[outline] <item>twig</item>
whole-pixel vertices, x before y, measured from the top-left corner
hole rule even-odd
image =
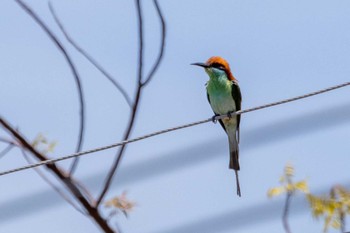
[[[288,191],[286,195],[286,199],[284,208],[282,218],[284,228],[286,233],[291,233],[288,221],[289,208],[292,195],[293,195],[293,192],[292,191]]]
[[[49,8],[55,20],[55,21],[66,38],[69,43],[79,52],[94,66],[115,86],[120,92],[131,109],[132,105],[132,102],[129,96],[125,90],[112,76],[112,75],[107,72],[92,56],[73,40],[73,38],[69,35],[67,31],[64,27],[56,13],[56,12],[51,2],[49,2]]]
[[[123,140],[127,140],[130,134],[133,127],[137,112],[140,96],[141,98],[142,81],[141,83],[142,78],[143,58],[143,25],[141,8],[140,4],[140,0],[136,0],[136,6],[138,19],[139,39],[139,50],[138,73],[138,77],[137,88],[134,101],[132,108],[132,112],[128,124],[127,128],[124,134]],[[98,207],[102,201],[108,190],[110,186],[112,181],[121,159],[124,151],[127,145],[122,145],[112,166],[108,173],[102,190],[98,198],[97,197],[96,207]]]
[[[13,144],[8,144],[7,147],[4,148],[0,153],[0,159],[8,153],[14,146]]]
[[[132,112],[129,120],[127,128],[124,134],[124,140],[128,139],[133,128],[136,117],[137,116],[138,108],[142,92],[142,88],[144,87],[147,82],[149,82],[155,73],[161,61],[163,56],[162,56],[164,48],[162,47],[160,53],[157,60],[148,77],[144,83],[142,82],[143,60],[143,42],[144,38],[143,31],[143,23],[142,10],[140,0],[135,0],[136,5],[138,24],[139,48],[138,56],[138,60],[137,89],[135,94],[134,103],[132,108]],[[126,144],[122,145],[112,166],[108,174],[104,184],[103,189],[100,195],[97,200],[96,205],[98,207],[102,201],[108,190],[110,186],[117,169],[123,156],[124,150],[125,152]],[[156,1],[155,2],[158,13],[158,15],[165,26],[165,22],[162,18],[162,15],[159,7]],[[163,40],[162,45],[163,47],[165,44],[165,37],[161,39]],[[165,32],[164,28],[161,30],[163,31],[162,36],[165,36]]]
[[[37,168],[35,168],[35,170],[43,180],[51,186],[61,197],[65,200],[74,208],[79,212],[84,215],[87,215],[87,213],[76,205],[65,193],[50,181],[48,177],[46,177],[44,173]],[[22,151],[23,156],[29,164],[31,164],[33,163],[30,159],[26,152],[25,152],[23,148],[21,148],[21,153]]]
[[[160,8],[157,0],[154,0],[154,4],[157,11],[157,13],[161,23],[161,43],[158,56],[156,61],[153,66],[145,81],[141,84],[144,86],[146,86],[152,78],[157,70],[159,66],[163,56],[165,48],[166,36],[166,23],[163,16],[162,12]]]
[[[19,146],[16,144],[17,143],[11,140],[6,138],[0,137],[0,142],[1,142],[9,144],[16,146]]]
[[[340,219],[340,229],[342,233],[347,233],[345,230],[346,226],[344,225],[346,225],[345,220],[345,213],[343,212],[341,212]]]
[[[95,202],[94,198],[86,187],[80,182],[75,182],[75,184],[79,189],[83,191],[84,196],[88,199],[90,203],[94,203]]]
[[[84,99],[82,86],[81,84],[80,77],[74,64],[67,51],[62,44],[54,34],[44,22],[30,7],[20,0],[16,0],[14,1],[18,3],[18,5],[22,7],[29,16],[33,18],[36,23],[43,29],[48,36],[55,44],[62,53],[64,56],[71,70],[75,80],[77,87],[78,94],[79,98],[80,112],[80,122],[78,140],[76,148],[76,152],[82,151],[81,150],[84,136],[85,120],[85,103]],[[76,167],[77,160],[74,161],[74,166],[72,166],[71,172],[73,172],[75,167]]]
[[[113,229],[109,226],[105,219],[101,216],[97,208],[94,207],[95,203],[90,201],[86,199],[77,186],[76,183],[79,183],[72,177],[67,175],[67,173],[62,169],[56,166],[56,164],[50,163],[45,165],[67,188],[71,193],[81,204],[89,215],[102,230],[107,233],[114,233]],[[32,153],[34,157],[35,157],[41,161],[45,161],[47,160],[46,156],[42,154],[32,147],[30,143],[17,131],[6,121],[0,117],[0,125],[10,133],[20,144],[23,148]]]

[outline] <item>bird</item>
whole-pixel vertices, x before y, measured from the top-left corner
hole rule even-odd
[[[228,117],[218,120],[228,137],[230,158],[229,168],[235,170],[237,194],[240,198],[241,194],[238,172],[240,170],[239,159],[239,146],[238,146],[240,138],[240,122],[241,116],[233,113],[237,111],[241,110],[242,95],[236,78],[232,75],[229,64],[224,58],[217,56],[212,56],[204,63],[192,63],[191,65],[199,66],[204,68],[209,77],[209,79],[206,84],[207,98],[212,109],[215,115],[213,118],[213,122],[215,122],[215,116],[224,114],[228,114]]]

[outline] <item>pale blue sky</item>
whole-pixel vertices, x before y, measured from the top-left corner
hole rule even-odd
[[[327,94],[280,106],[243,115],[241,127],[241,178],[242,198],[236,197],[234,173],[228,169],[228,147],[226,137],[220,126],[209,123],[145,140],[129,146],[108,198],[127,190],[129,198],[139,203],[128,219],[120,216],[115,219],[125,233],[230,232],[261,232],[278,233],[284,231],[280,220],[284,197],[269,200],[266,195],[268,188],[276,186],[285,164],[291,162],[296,167],[297,179],[308,178],[312,192],[325,193],[334,183],[349,186],[350,88],[345,88]],[[189,65],[194,62],[202,62],[214,55],[220,55],[228,60],[242,90],[244,108],[280,100],[348,81],[350,72],[350,2],[346,0],[328,1],[323,0],[297,1],[272,0],[224,1],[174,1],[158,0],[167,22],[167,45],[164,60],[154,79],[145,90],[133,136],[138,136],[158,130],[210,117],[212,112],[206,98],[205,87],[207,76],[203,70]],[[40,132],[58,143],[54,156],[74,152],[78,131],[78,101],[74,80],[67,64],[62,55],[37,24],[12,0],[2,0],[0,4],[0,114],[17,126],[31,140]],[[62,21],[73,38],[102,64],[132,94],[135,88],[137,51],[137,34],[134,1],[126,0],[95,1],[91,0],[62,1],[51,1]],[[25,171],[0,178],[0,232],[99,232],[98,228],[64,201],[33,171]],[[87,118],[86,136],[83,148],[88,149],[120,141],[130,111],[119,93],[114,90],[107,80],[65,41],[50,15],[46,1],[26,0],[28,4],[37,12],[62,40],[72,56],[80,74],[86,96]],[[97,195],[113,158],[114,149],[82,157],[77,175]],[[145,46],[146,74],[152,64],[159,46],[159,24],[152,1],[143,1],[146,39]],[[322,223],[313,220],[301,195],[292,202],[290,221],[292,232],[322,232]],[[20,152],[15,149],[1,160],[0,171],[26,164]],[[63,167],[69,162],[60,162]]]

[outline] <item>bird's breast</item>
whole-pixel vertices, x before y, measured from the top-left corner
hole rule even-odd
[[[208,92],[210,102],[212,110],[217,114],[226,114],[231,111],[236,111],[236,108],[234,99],[233,99],[231,90],[207,90]]]

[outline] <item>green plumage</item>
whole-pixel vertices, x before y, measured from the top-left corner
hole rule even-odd
[[[209,58],[206,63],[193,63],[192,65],[203,67],[210,78],[206,85],[208,100],[212,109],[216,115],[221,115],[235,112],[236,111],[241,110],[241,104],[242,98],[240,89],[235,79],[230,70],[229,65],[225,59],[214,55],[213,57]],[[238,145],[239,141],[239,137],[240,115],[232,115],[234,116],[221,119],[219,121],[228,136],[230,155],[229,169],[235,169],[237,190],[237,195],[241,196],[238,172],[240,170],[239,159],[239,149]]]
[[[207,93],[208,100],[214,113],[218,115],[226,114],[230,112],[241,110],[241,93],[238,85],[235,81],[227,79],[226,73],[220,70],[216,69],[206,69],[207,72],[210,78],[206,85]],[[238,146],[239,140],[239,135],[240,115],[235,115],[231,118],[224,119],[218,120],[228,136],[229,142],[230,155],[230,159],[229,168],[235,170],[236,174],[237,188],[237,192],[240,196],[240,192],[238,176],[238,170],[240,170],[239,161],[239,150]]]

